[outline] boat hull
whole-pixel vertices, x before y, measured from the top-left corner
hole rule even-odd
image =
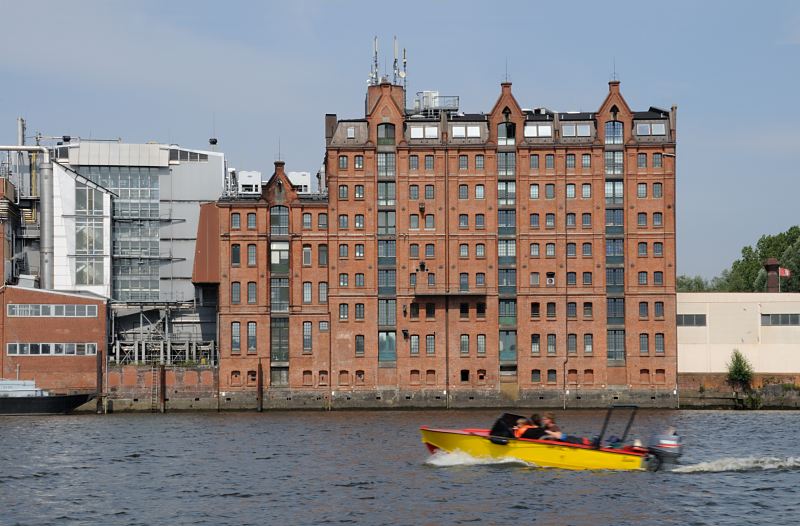
[[[96,395],[92,394],[76,394],[72,395],[33,396],[15,397],[0,397],[0,415],[20,415],[43,414],[63,414],[68,413],[92,399]]]
[[[548,467],[572,470],[629,470],[642,471],[650,469],[651,457],[644,453],[624,452],[620,450],[596,449],[589,446],[568,444],[562,442],[543,440],[509,439],[500,439],[489,437],[487,431],[473,430],[448,430],[421,428],[422,442],[432,450],[440,449],[449,452],[459,451],[477,458],[500,459],[517,459],[541,467]]]

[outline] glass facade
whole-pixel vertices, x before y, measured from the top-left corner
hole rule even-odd
[[[116,194],[114,201],[112,235],[112,295],[114,299],[126,301],[156,301],[159,296],[159,238],[159,175],[168,173],[163,168],[147,167],[81,166],[76,169],[83,176]],[[90,216],[89,208],[99,205],[102,211],[102,201],[99,191],[77,185],[76,191],[76,280],[76,284],[102,284],[102,260],[96,257],[86,256],[85,252],[103,253],[102,240],[97,246],[97,235],[102,232],[102,225],[95,219],[78,217],[85,211]]]

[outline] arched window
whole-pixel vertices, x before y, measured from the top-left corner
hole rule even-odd
[[[498,125],[498,145],[515,145],[515,124],[511,122],[503,122]]]
[[[288,207],[284,206],[273,206],[270,210],[270,217],[271,235],[289,235],[289,218]]]
[[[623,123],[619,121],[608,121],[605,125],[605,144],[623,144]]]
[[[395,126],[392,124],[385,123],[383,124],[379,124],[377,129],[378,137],[378,145],[395,145]]]

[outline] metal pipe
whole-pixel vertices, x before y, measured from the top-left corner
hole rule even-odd
[[[40,240],[40,285],[42,289],[52,290],[54,285],[53,238],[54,229],[53,216],[53,173],[49,150],[42,146],[13,145],[13,146],[0,145],[0,151],[37,152],[42,154],[39,168],[40,222],[41,233]]]
[[[25,145],[25,132],[26,128],[25,121],[22,117],[18,117],[17,122],[17,145],[21,146]]]

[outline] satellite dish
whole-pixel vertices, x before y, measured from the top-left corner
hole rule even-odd
[[[406,73],[404,71],[400,71],[399,70],[398,75],[400,78],[404,78],[406,77]]]

